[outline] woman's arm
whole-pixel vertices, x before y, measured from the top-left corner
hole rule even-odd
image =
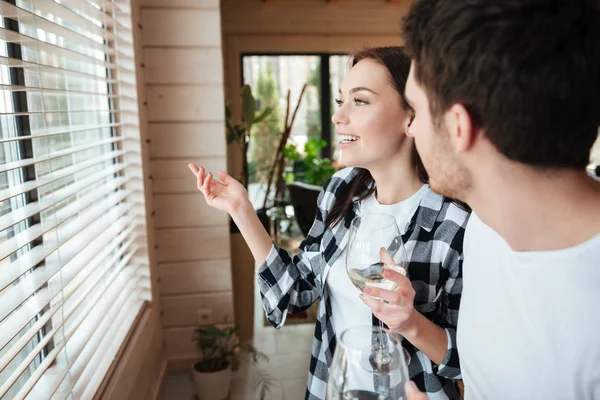
[[[195,164],[190,163],[188,166],[197,178],[197,187],[204,196],[208,205],[220,210],[228,213],[236,224],[249,247],[256,261],[262,263],[266,258],[271,248],[271,239],[258,218],[249,200],[247,192],[242,184],[223,171],[218,171],[218,176],[221,181],[215,180],[210,172],[208,175],[203,167],[198,168]]]
[[[235,210],[230,214],[234,222],[240,231],[250,250],[256,262],[261,264],[264,263],[273,245],[272,240],[256,214],[250,201],[245,201]]]
[[[262,264],[257,275],[264,307],[270,322],[277,327],[284,325],[286,313],[294,313],[308,308],[320,295],[312,268],[311,261],[318,250],[324,228],[323,219],[324,212],[319,205],[317,210],[317,217],[306,240],[300,246],[299,255],[292,260],[286,251],[274,244],[259,220],[248,198],[247,192],[243,185],[224,172],[218,171],[219,181],[213,179],[211,173],[207,174],[203,168],[190,163],[189,167],[196,177],[198,189],[202,192],[208,204],[220,210],[228,212],[240,230],[256,261]],[[322,202],[323,191],[319,197],[319,204]]]
[[[305,240],[300,244],[298,255],[291,259],[288,252],[273,244],[265,262],[260,267],[258,273],[258,280],[264,308],[267,314],[267,319],[277,328],[283,325],[287,313],[292,314],[304,310],[314,303],[321,295],[321,290],[318,286],[314,266],[323,264],[320,246],[325,228],[324,220],[327,214],[327,208],[324,200],[325,194],[328,189],[330,181],[328,181],[318,197],[316,216],[312,226]]]

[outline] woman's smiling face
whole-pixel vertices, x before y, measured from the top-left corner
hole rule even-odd
[[[363,59],[353,66],[343,80],[337,102],[339,107],[332,117],[339,140],[340,154],[340,162],[347,166],[354,166],[368,168],[388,159],[399,152],[402,144],[409,139],[405,134],[411,112],[403,107],[403,102],[399,92],[393,86],[390,75],[385,66],[376,61],[369,59]]]

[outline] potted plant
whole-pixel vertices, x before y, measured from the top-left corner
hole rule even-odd
[[[250,354],[254,363],[262,359],[268,362],[268,357],[254,348],[251,344],[241,344],[236,334],[237,327],[220,328],[214,325],[210,325],[197,328],[194,333],[194,339],[202,355],[200,359],[192,365],[192,373],[199,400],[222,400],[228,398],[232,372],[239,368],[242,351]],[[268,390],[268,377],[256,388],[263,392]]]

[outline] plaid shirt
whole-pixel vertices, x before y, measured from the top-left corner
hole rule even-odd
[[[461,379],[459,361],[456,346],[456,329],[462,284],[462,246],[464,231],[469,214],[448,199],[428,190],[422,199],[403,236],[409,256],[409,276],[416,293],[414,301],[415,309],[446,330],[448,337],[448,349],[444,359],[440,365],[436,365],[405,339],[403,345],[411,355],[409,374],[421,391],[425,392],[432,398],[459,398],[453,381]],[[305,399],[314,400],[325,399],[328,374],[336,344],[336,333],[333,325],[330,299],[325,282],[330,269],[349,241],[349,227],[355,217],[360,216],[360,203],[356,198],[350,212],[335,226],[325,230],[324,221],[336,198],[342,189],[351,183],[357,173],[356,168],[347,168],[336,173],[325,185],[319,196],[316,217],[308,236],[301,244],[299,254],[292,259],[287,252],[274,244],[265,262],[259,269],[258,282],[267,319],[277,328],[283,327],[287,315],[304,311],[320,298],[312,348],[308,385]],[[373,324],[378,322],[373,316]]]

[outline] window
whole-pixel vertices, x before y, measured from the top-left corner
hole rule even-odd
[[[276,111],[267,123],[253,127],[247,155],[248,163],[247,167],[250,199],[257,209],[263,205],[265,183],[267,179],[267,172],[272,164],[285,118],[287,91],[291,93],[290,108],[292,112],[298,100],[303,85],[307,84],[292,130],[288,144],[294,144],[302,155],[305,144],[312,139],[323,139],[324,145],[321,149],[321,158],[337,159],[336,133],[331,118],[334,111],[334,102],[342,80],[349,68],[349,60],[347,55],[321,54],[242,54],[243,81],[251,86],[253,94],[261,108],[270,107]]]
[[[0,399],[27,398],[75,399],[93,396],[106,374],[116,354],[146,301],[150,300],[144,207],[130,9],[128,0],[0,0],[0,366]]]

